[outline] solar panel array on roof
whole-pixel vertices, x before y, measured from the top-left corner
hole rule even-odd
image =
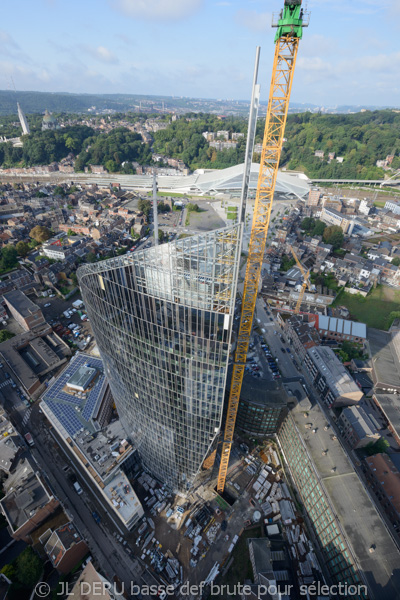
[[[83,428],[88,428],[92,431],[94,426],[90,421],[97,403],[101,395],[103,388],[106,384],[102,361],[96,358],[81,354],[77,354],[71,361],[68,366],[50,387],[46,391],[42,399],[53,413],[56,418],[72,438]],[[86,366],[96,369],[100,373],[98,377],[95,385],[87,395],[81,392],[69,393],[65,392],[64,388],[69,380],[80,368]]]
[[[354,337],[366,338],[366,325],[362,323],[351,321],[333,317],[319,316],[319,322],[318,326],[320,330],[340,333],[344,335],[350,335]]]

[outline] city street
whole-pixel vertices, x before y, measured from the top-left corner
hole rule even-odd
[[[112,536],[116,529],[96,500],[88,492],[83,484],[84,492],[80,497],[76,492],[69,476],[63,469],[67,464],[71,466],[72,462],[63,457],[43,417],[39,412],[39,404],[26,409],[15,393],[7,394],[6,407],[14,425],[23,436],[29,430],[32,434],[35,445],[31,450],[32,455],[36,462],[40,471],[48,480],[52,489],[81,534],[87,542],[92,553],[100,568],[111,581],[115,574],[125,585],[125,589],[129,589],[132,582],[138,582],[143,569],[137,560],[130,558],[122,545]],[[91,514],[94,509],[102,516],[102,522],[97,525]],[[80,481],[84,483],[84,479],[79,477]]]

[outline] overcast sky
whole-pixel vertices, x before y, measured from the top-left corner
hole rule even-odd
[[[267,100],[272,67],[274,30],[270,26],[272,13],[280,10],[284,0],[3,0],[0,27],[0,89],[12,89],[11,76],[18,90],[148,94],[212,98],[249,99],[256,45],[261,45],[260,77],[262,100]],[[309,0],[308,7],[311,13],[310,27],[304,30],[304,38],[300,46],[291,100],[329,106],[340,104],[400,105],[400,57],[399,36],[400,0]]]

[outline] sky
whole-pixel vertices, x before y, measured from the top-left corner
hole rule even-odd
[[[13,89],[13,80],[17,90],[89,93],[123,93],[247,100],[250,96],[256,46],[261,46],[261,57],[258,81],[261,85],[261,101],[267,101],[274,50],[273,43],[276,30],[271,28],[271,15],[282,8],[284,0],[3,0],[0,27],[0,89]],[[311,103],[319,106],[354,105],[400,106],[400,52],[398,26],[400,18],[400,0],[309,0],[310,24],[300,44],[292,94],[292,102]]]

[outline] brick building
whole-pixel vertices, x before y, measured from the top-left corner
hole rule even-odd
[[[363,468],[367,478],[374,492],[397,532],[400,530],[400,473],[389,456],[383,453],[380,453],[373,456],[365,458],[363,462]]]

